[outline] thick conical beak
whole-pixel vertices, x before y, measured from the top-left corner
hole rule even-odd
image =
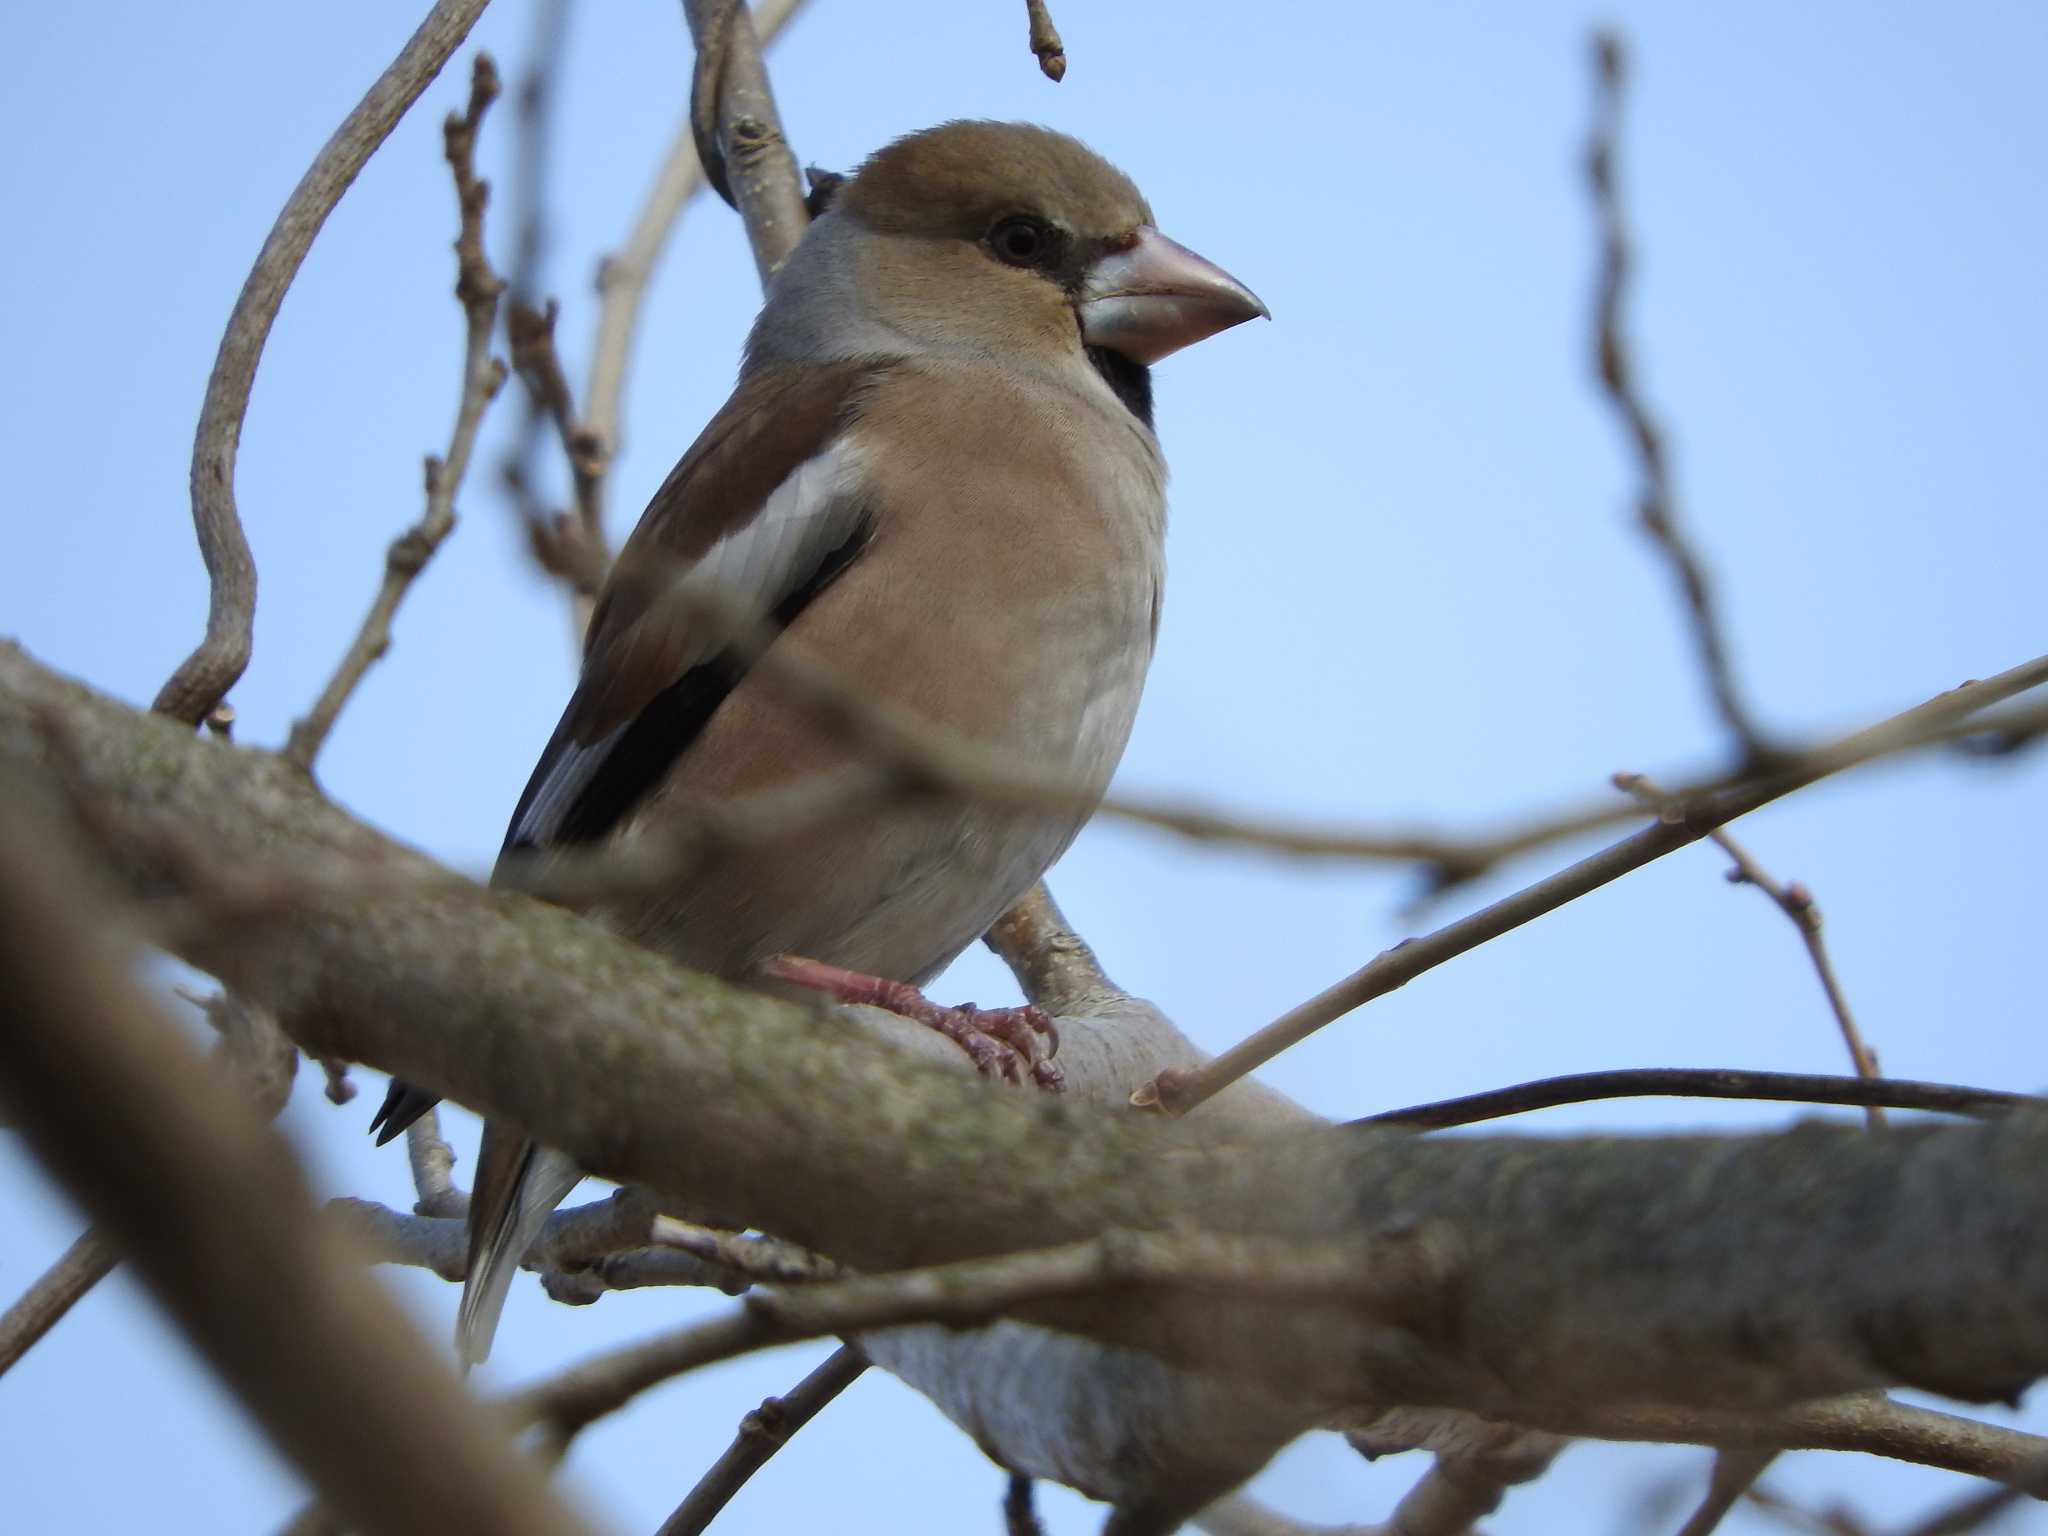
[[[1078,310],[1085,343],[1115,351],[1149,366],[1179,349],[1255,317],[1270,317],[1266,306],[1249,290],[1223,270],[1149,226],[1139,226],[1131,244],[1097,259],[1084,281]]]

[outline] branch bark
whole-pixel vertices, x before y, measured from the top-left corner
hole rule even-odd
[[[1213,1232],[1284,1243],[1374,1242],[1424,1230],[1453,1253],[1452,1277],[1420,1304],[1395,1308],[1179,1293],[1147,1306],[1091,1295],[1019,1306],[1015,1316],[1117,1347],[1087,1369],[1120,1373],[1145,1354],[1219,1378],[1219,1391],[1265,1390],[1264,1452],[1339,1406],[1398,1402],[1450,1406],[1574,1434],[1616,1404],[1661,1404],[1673,1424],[1777,1411],[1806,1399],[1899,1384],[1976,1398],[2009,1396],[2048,1367],[2048,1247],[2013,1239],[2048,1221],[2048,1195],[2035,1174],[2048,1148],[2048,1116],[2019,1111],[1992,1125],[1899,1129],[1884,1138],[1814,1125],[1776,1136],[1607,1140],[1433,1139],[1339,1126],[1281,1130],[1245,1096],[1178,1124],[1010,1093],[886,1050],[819,1049],[818,1021],[798,1009],[684,972],[566,912],[457,883],[326,802],[276,758],[189,737],[0,651],[0,766],[96,804],[95,848],[109,875],[134,896],[207,904],[203,875],[165,848],[208,848],[229,868],[327,870],[319,880],[275,878],[267,912],[180,925],[178,951],[273,1010],[306,1048],[368,1062],[525,1126],[595,1171],[724,1210],[867,1271],[904,1268],[1077,1242],[1114,1228]],[[1063,1019],[1073,1078],[1099,1084],[1100,1038],[1155,1027],[1129,1017]],[[912,1042],[923,1032],[869,1021],[881,1038]]]
[[[294,1158],[256,1112],[197,1057],[126,979],[126,956],[107,936],[117,929],[35,807],[53,803],[46,794],[23,798],[13,777],[0,801],[0,966],[7,978],[9,1027],[0,1033],[0,1101],[46,1167],[109,1236],[278,1447],[357,1530],[382,1536],[442,1536],[449,1530],[486,1530],[520,1536],[573,1536],[584,1529],[505,1439],[469,1410],[459,1386],[395,1306],[364,1280],[360,1256],[318,1220]]]

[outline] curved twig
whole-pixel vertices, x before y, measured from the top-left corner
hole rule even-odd
[[[157,694],[154,709],[196,726],[220,703],[248,665],[257,577],[233,493],[239,435],[264,345],[288,287],[326,218],[370,157],[464,39],[489,0],[437,0],[425,20],[315,158],[277,218],[234,305],[210,376],[194,442],[190,479],[194,528],[211,583],[206,635]]]

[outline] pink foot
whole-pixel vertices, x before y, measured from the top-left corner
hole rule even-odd
[[[981,1075],[1021,1082],[1020,1062],[1040,1088],[1057,1092],[1065,1086],[1062,1072],[1049,1058],[1058,1053],[1058,1033],[1050,1018],[1035,1005],[982,1010],[971,1004],[948,1008],[935,1004],[907,983],[864,974],[800,956],[781,954],[766,959],[759,968],[769,977],[827,995],[843,1003],[876,1006],[921,1023],[945,1036],[966,1051]]]

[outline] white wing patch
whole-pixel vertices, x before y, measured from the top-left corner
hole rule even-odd
[[[839,434],[825,450],[800,464],[768,495],[757,516],[713,545],[675,581],[674,591],[687,615],[691,597],[700,593],[755,619],[766,619],[789,597],[810,582],[831,555],[857,535],[870,512],[863,490],[864,452],[850,432]],[[625,725],[586,745],[559,739],[508,839],[509,844],[547,845],[629,726]],[[691,625],[703,632],[686,650],[676,677],[712,659],[724,646],[719,624],[702,618]]]

